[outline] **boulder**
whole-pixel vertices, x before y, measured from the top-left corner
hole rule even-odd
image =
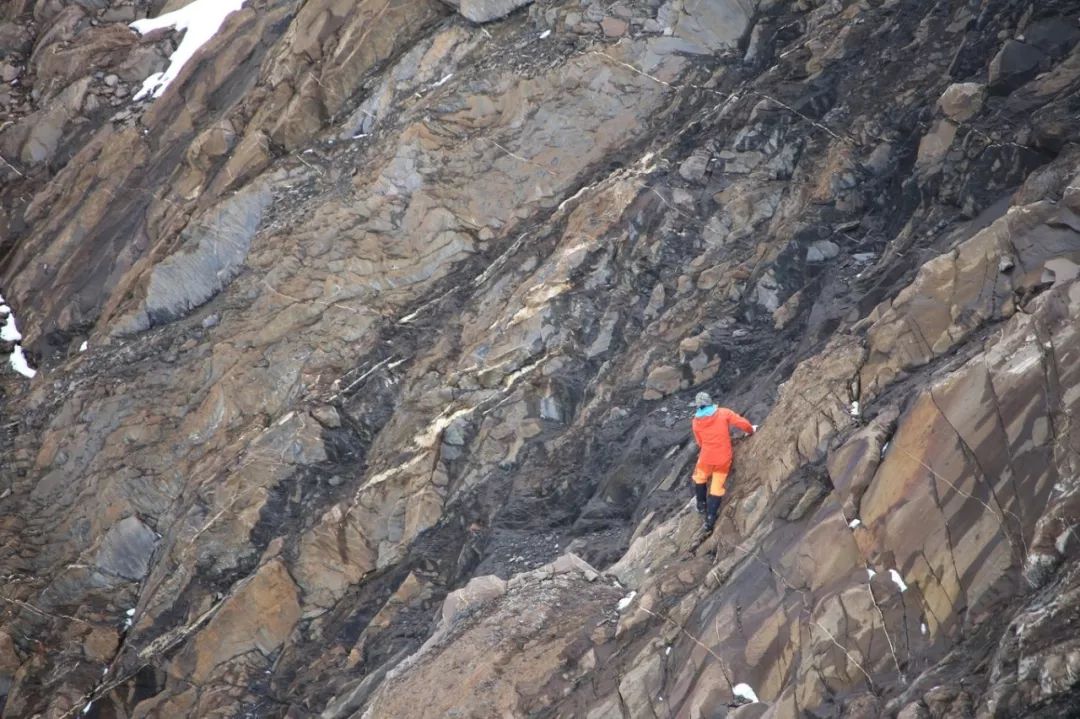
[[[491,575],[472,578],[466,586],[449,594],[444,601],[442,607],[440,628],[444,631],[450,628],[456,622],[472,610],[492,600],[504,595],[507,590],[507,582],[499,577]]]
[[[651,371],[646,379],[643,397],[647,399],[659,399],[675,393],[682,388],[684,382],[683,373],[680,368],[668,365],[663,365],[655,368]]]
[[[989,67],[989,80],[988,85],[991,92],[1002,95],[1007,95],[1025,84],[1036,76],[1048,58],[1043,51],[1032,45],[1016,40],[1008,40],[991,61]]]
[[[938,100],[938,104],[946,116],[952,120],[959,123],[969,120],[980,112],[986,99],[987,91],[986,86],[978,83],[967,82],[963,83],[955,83],[949,86]]]

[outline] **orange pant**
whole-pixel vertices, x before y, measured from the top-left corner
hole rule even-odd
[[[697,464],[693,473],[693,480],[695,484],[701,485],[709,483],[709,495],[720,497],[724,496],[725,492],[725,486],[730,470],[730,465],[719,465]]]

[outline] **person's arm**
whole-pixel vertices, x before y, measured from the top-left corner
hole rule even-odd
[[[692,423],[692,430],[695,441],[699,448],[702,446],[701,438],[698,429],[696,425]]]
[[[754,426],[745,418],[738,414],[729,410],[729,423],[749,435],[754,434],[755,430]]]

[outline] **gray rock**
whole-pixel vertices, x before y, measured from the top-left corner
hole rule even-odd
[[[463,16],[475,23],[485,23],[502,18],[521,7],[531,4],[532,0],[443,0],[447,4],[452,6]]]
[[[681,164],[679,168],[679,175],[684,179],[690,182],[699,183],[703,180],[707,171],[711,155],[707,150],[697,150]]]
[[[897,715],[897,719],[929,719],[930,715],[928,710],[920,703],[914,702],[905,706]]]
[[[745,0],[714,0],[710,2],[687,4],[673,30],[676,36],[689,42],[695,52],[702,54],[710,54],[723,50],[735,49],[747,32],[756,7],[756,2],[745,2]]]
[[[756,65],[765,63],[772,55],[772,42],[775,35],[774,27],[770,24],[764,23],[757,23],[751,32],[747,48],[742,61],[748,65]]]
[[[332,429],[340,428],[342,424],[340,415],[338,411],[335,407],[328,405],[321,405],[312,410],[311,414],[317,421],[325,427]]]
[[[625,675],[619,685],[619,693],[622,697],[630,717],[656,717],[653,708],[653,701],[658,696],[663,684],[663,667],[661,655],[655,652],[651,652],[646,655],[640,663]]]
[[[807,251],[806,261],[812,263],[823,262],[834,258],[839,255],[840,249],[836,243],[828,240],[820,240],[812,243]]]
[[[864,164],[864,166],[876,175],[884,175],[891,168],[893,153],[893,146],[889,143],[881,143],[871,152]]]
[[[228,284],[238,271],[247,255],[250,244],[262,220],[263,213],[271,201],[273,195],[265,185],[257,184],[222,203],[208,215],[191,222],[182,234],[181,248],[161,261],[152,271],[145,299],[137,310],[117,322],[113,329],[114,334],[124,334],[145,330],[151,326],[177,318],[207,301]]]
[[[767,714],[769,709],[769,705],[761,702],[757,702],[738,707],[727,715],[727,719],[759,719]]]
[[[1034,46],[1015,40],[1008,40],[991,61],[989,68],[989,89],[996,94],[1008,94],[1035,77],[1038,73],[1043,62],[1047,61],[1047,55]]]
[[[132,580],[141,580],[147,573],[151,556],[158,540],[157,534],[136,517],[132,516],[124,519],[112,526],[107,532],[94,560],[95,565],[104,572]]]
[[[1080,39],[1080,31],[1074,18],[1046,18],[1036,22],[1025,28],[1023,35],[1020,39],[1044,52],[1054,58],[1060,58],[1067,54]]]
[[[780,286],[777,282],[771,270],[760,279],[755,288],[753,296],[755,302],[764,308],[767,312],[773,312],[778,309],[781,303],[779,298]]]

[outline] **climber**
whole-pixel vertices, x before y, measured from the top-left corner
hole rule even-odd
[[[692,424],[693,435],[701,451],[692,476],[698,512],[705,515],[704,530],[709,533],[713,530],[725,492],[725,484],[732,465],[732,449],[730,433],[731,425],[751,436],[758,428],[732,410],[715,405],[709,394],[699,391],[692,406],[696,408]]]

